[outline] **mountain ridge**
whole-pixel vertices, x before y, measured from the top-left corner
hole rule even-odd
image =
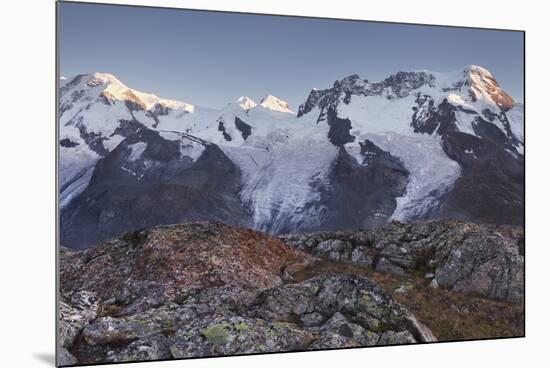
[[[92,177],[101,177],[102,161],[118,162],[119,168],[131,168],[137,185],[142,188],[151,188],[153,172],[175,173],[174,166],[187,167],[188,162],[202,161],[205,144],[217,147],[225,165],[221,172],[238,172],[235,178],[239,188],[224,198],[236,198],[241,215],[232,219],[241,225],[270,233],[295,232],[378,226],[392,219],[403,220],[450,217],[482,222],[523,224],[523,107],[505,93],[487,70],[477,66],[470,66],[458,72],[440,73],[421,71],[395,73],[380,82],[371,82],[354,74],[337,81],[328,89],[313,89],[294,115],[285,102],[273,96],[256,103],[244,95],[220,111],[162,98],[130,89],[111,74],[100,73],[80,75],[62,82],[60,93],[60,148],[61,204],[65,228],[82,228],[73,233],[73,239],[78,239],[86,218],[90,218],[83,203],[93,198],[85,196],[96,191]],[[167,147],[174,147],[170,163],[143,154],[150,151],[147,141],[120,160],[114,150],[121,144],[131,146],[138,135],[156,131]],[[198,219],[184,216],[194,209],[182,210],[166,218],[137,219],[118,230],[132,230],[142,221],[150,225]],[[107,215],[96,208],[93,223],[101,223],[100,219]],[[368,188],[387,188],[386,192],[375,190],[364,192],[361,186]],[[173,189],[185,194],[188,183]],[[214,210],[212,219],[226,218]],[[350,200],[360,193],[364,201]],[[144,207],[145,213],[155,213],[154,203],[149,211]],[[160,175],[169,183],[172,177]],[[346,217],[345,225],[336,219]],[[217,165],[212,160],[206,167]],[[73,211],[78,207],[81,215]]]

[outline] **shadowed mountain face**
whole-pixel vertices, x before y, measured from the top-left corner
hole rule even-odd
[[[480,222],[500,224],[514,224],[524,226],[524,161],[523,156],[516,156],[489,140],[479,138],[459,132],[453,132],[444,137],[444,148],[446,153],[460,164],[462,171],[461,177],[457,179],[453,187],[442,199],[438,207],[434,209],[430,217],[471,219]]]
[[[87,247],[107,238],[134,229],[147,228],[161,224],[167,224],[206,219],[245,226],[249,224],[250,220],[241,205],[239,197],[240,181],[240,171],[216,145],[171,133],[167,135],[170,139],[163,138],[160,133],[145,128],[123,140],[115,149],[97,163],[88,187],[62,211],[61,224],[61,243],[76,248]]]
[[[438,204],[432,208],[425,218],[459,218],[488,223],[524,225],[524,157],[516,149],[518,141],[511,131],[510,124],[504,112],[498,115],[485,111],[485,117],[477,116],[474,111],[469,111],[451,104],[446,99],[436,108],[430,104],[426,115],[419,114],[427,100],[417,99],[419,106],[414,115],[412,124],[416,131],[431,134],[435,131],[441,138],[443,148],[447,156],[457,162],[461,169],[461,174],[450,190],[441,197]],[[471,127],[474,134],[461,132],[458,125],[457,115],[463,113],[474,116]],[[494,120],[489,121],[487,116]],[[503,128],[498,128],[499,123]]]
[[[374,227],[395,220],[458,218],[476,222],[523,225],[524,169],[523,106],[510,98],[486,69],[471,66],[461,71],[443,74],[428,72],[399,72],[379,82],[371,82],[354,74],[335,82],[331,88],[312,91],[296,115],[286,102],[274,96],[266,96],[259,105],[245,96],[217,111],[179,101],[167,100],[129,88],[112,75],[103,73],[81,75],[60,84],[60,121],[61,243],[72,248],[85,248],[123,232],[159,225],[200,220],[220,221],[275,234]]]
[[[369,141],[364,141],[361,152],[365,157],[361,165],[342,148],[333,163],[329,175],[329,188],[324,194],[322,202],[328,208],[318,229],[329,230],[370,227],[383,224],[395,209],[395,198],[404,195],[408,173],[401,162]]]

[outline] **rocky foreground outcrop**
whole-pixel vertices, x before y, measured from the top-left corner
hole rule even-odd
[[[510,274],[513,262],[497,272],[504,264],[493,261],[505,256],[497,251],[498,245],[517,256],[517,263],[522,255],[511,251],[521,237],[518,229],[491,229],[469,224],[440,222],[414,225],[394,224],[375,231],[340,232],[285,237],[286,241],[257,232],[219,224],[201,223],[166,226],[126,234],[85,251],[62,249],[60,259],[61,294],[60,313],[59,363],[63,365],[150,360],[240,354],[396,344],[437,341],[437,337],[402,304],[397,302],[394,294],[365,272],[348,272],[340,269],[322,272],[319,265],[331,258],[344,266],[351,261],[361,265],[361,269],[380,268],[383,253],[391,272],[413,272],[415,265],[389,251],[393,247],[411,249],[404,254],[421,254],[420,248],[431,252],[427,259],[437,259],[425,271],[435,271],[433,282],[461,291],[470,291],[465,280],[482,280],[476,270],[489,263],[492,271],[485,274]],[[499,281],[499,288],[508,292],[490,296],[505,297],[523,293],[516,290],[515,279],[510,277]],[[479,263],[474,253],[485,247],[491,249],[479,254],[483,262]],[[444,281],[454,277],[458,281],[447,286]],[[479,303],[468,303],[469,308],[479,308]],[[473,233],[486,233],[486,239]],[[458,248],[464,256],[455,254]],[[505,239],[499,242],[492,237]]]
[[[127,361],[314,349],[323,348],[434,341],[435,337],[404,307],[368,278],[339,274],[319,275],[299,283],[292,283],[292,274],[316,262],[316,258],[286,245],[282,241],[254,231],[233,228],[223,225],[198,223],[194,224],[157,227],[152,230],[130,233],[88,250],[75,252],[64,249],[61,254],[61,341],[63,364]]]
[[[520,302],[524,299],[524,232],[522,227],[475,224],[461,221],[438,221],[414,222],[407,224],[396,222],[374,230],[367,230],[328,232],[289,235],[281,237],[286,243],[311,254],[336,261],[352,263],[384,272],[390,272],[402,275],[410,274],[424,276],[432,279],[431,286],[450,289],[454,291],[472,294],[490,298]]]

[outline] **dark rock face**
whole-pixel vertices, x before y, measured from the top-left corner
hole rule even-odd
[[[374,83],[362,79],[357,75],[351,75],[339,81],[335,81],[333,87],[325,90],[312,90],[305,103],[299,106],[298,117],[306,114],[317,107],[323,112],[336,107],[340,100],[349,105],[351,95],[371,96],[374,95],[380,95],[385,91],[388,99],[395,98],[404,97],[413,90],[427,84],[433,83],[435,77],[429,73],[421,72],[398,72],[382,81]]]
[[[424,72],[399,72],[387,78],[382,82],[384,86],[391,89],[394,94],[398,97],[402,97],[407,96],[409,92],[422,86],[426,84],[431,85],[435,79],[434,75]]]
[[[510,224],[524,226],[524,156],[515,156],[493,141],[458,132],[454,132],[446,135],[443,143],[443,147],[448,156],[454,159],[461,165],[462,175],[458,178],[450,192],[443,197],[439,206],[432,211],[430,217],[459,218],[497,224]]]
[[[86,126],[82,122],[80,118],[75,124],[79,131],[81,137],[89,147],[92,151],[96,152],[99,156],[105,156],[108,152],[102,142],[108,138],[103,137],[101,133],[88,132]]]
[[[516,147],[518,140],[512,133],[509,122],[504,112],[498,115],[493,113],[488,110],[484,110],[483,116],[480,116],[474,111],[450,104],[445,98],[439,106],[434,106],[434,101],[430,96],[426,95],[417,94],[416,99],[418,106],[414,108],[411,125],[416,133],[436,134],[442,136],[444,142],[448,134],[460,133],[457,126],[456,112],[463,112],[475,116],[475,123],[472,124],[472,128],[477,137],[491,142],[503,149],[513,153],[516,157],[520,156],[517,151]],[[506,134],[501,131],[495,124],[495,120],[499,122],[505,127]]]
[[[96,244],[100,241],[127,231],[159,225],[206,219],[232,223],[248,224],[249,216],[241,206],[239,192],[241,183],[239,170],[218,147],[182,133],[180,142],[164,139],[158,132],[147,129],[141,129],[135,134],[128,137],[104,158],[97,163],[88,187],[61,212],[61,241],[63,245],[75,248],[82,248]],[[194,147],[203,151],[195,160],[181,152],[181,147]],[[139,145],[146,146],[140,157],[133,157],[134,151]]]
[[[504,128],[506,133],[505,135],[508,147],[506,147],[512,151],[516,151],[515,146],[520,142],[513,134],[511,128],[510,123],[505,113],[507,109],[502,108],[500,114],[496,114],[488,110],[487,109],[483,111],[483,115],[484,119],[479,120],[484,120],[490,122],[494,122],[492,123],[499,122]],[[487,137],[491,140],[491,135]]]
[[[167,115],[171,112],[175,110],[171,108],[160,103],[157,103],[149,110],[152,115],[157,116],[162,116]]]
[[[71,141],[70,139],[67,138],[60,140],[60,142],[59,142],[62,147],[74,147],[79,145],[79,143]]]
[[[366,230],[287,235],[281,237],[285,242],[311,254],[337,261],[349,262],[381,271],[399,274],[431,274],[433,287],[448,288],[454,291],[522,303],[524,295],[524,263],[523,248],[524,240],[523,229],[518,227],[489,225],[479,225],[457,221],[432,221],[406,224],[397,222],[372,230]]]
[[[225,129],[224,122],[221,120],[219,120],[218,123],[218,131],[222,132],[223,136],[226,141],[231,141],[232,139],[231,135],[228,134]]]
[[[321,203],[326,207],[326,211],[323,215],[321,224],[319,228],[327,230],[369,227],[385,222],[395,209],[395,198],[403,194],[406,186],[408,173],[400,161],[367,140],[361,144],[364,161],[362,166],[341,147],[339,152],[330,169],[328,178],[329,184],[327,189],[322,196]]]
[[[336,113],[333,109],[329,109],[327,113],[327,122],[330,127],[328,134],[329,141],[336,146],[342,146],[347,143],[353,142],[356,139],[349,133],[352,127],[349,119],[344,119],[338,118]]]
[[[280,240],[252,231],[217,224],[197,223],[159,227],[146,231],[130,233],[94,248],[82,251],[63,250],[60,263],[62,295],[86,295],[86,303],[81,302],[82,297],[67,297],[67,315],[74,317],[78,324],[67,318],[61,318],[61,340],[72,364],[83,364],[300,350],[436,341],[434,335],[406,309],[368,278],[342,274],[319,275],[301,282],[293,282],[293,274],[313,264],[317,259],[286,245]]]
[[[146,127],[143,124],[134,119],[135,120],[121,120],[119,121],[119,125],[114,131],[112,135],[120,135],[124,137],[127,137],[137,133],[138,132]]]
[[[439,135],[443,136],[450,132],[457,131],[455,113],[456,107],[452,105],[445,99],[443,101],[439,106],[435,107],[433,99],[430,96],[418,94],[416,100],[415,100],[418,105],[412,117],[412,121],[411,125],[416,133],[422,133],[431,134],[435,132]]]
[[[246,123],[239,118],[235,116],[235,124],[236,128],[240,131],[243,139],[246,140],[251,134],[252,130],[251,126]]]
[[[477,118],[475,123],[473,125],[474,132],[480,137],[496,145],[500,148],[509,152],[512,152],[516,157],[519,156],[516,149],[514,145],[516,141],[515,137],[506,135],[493,123],[480,118]]]

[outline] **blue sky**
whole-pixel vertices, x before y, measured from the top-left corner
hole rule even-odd
[[[311,88],[329,88],[335,80],[351,74],[359,74],[362,78],[378,81],[400,70],[425,69],[442,72],[456,70],[471,64],[481,65],[489,70],[504,89],[517,100],[523,101],[523,33],[515,32],[348,21],[235,14],[151,8],[72,3],[62,2],[59,6],[59,30],[60,74],[67,77],[90,72],[108,72],[115,75],[131,88],[203,106],[220,107],[246,94],[258,102],[265,95],[272,94],[289,102],[295,110],[307,97]]]

